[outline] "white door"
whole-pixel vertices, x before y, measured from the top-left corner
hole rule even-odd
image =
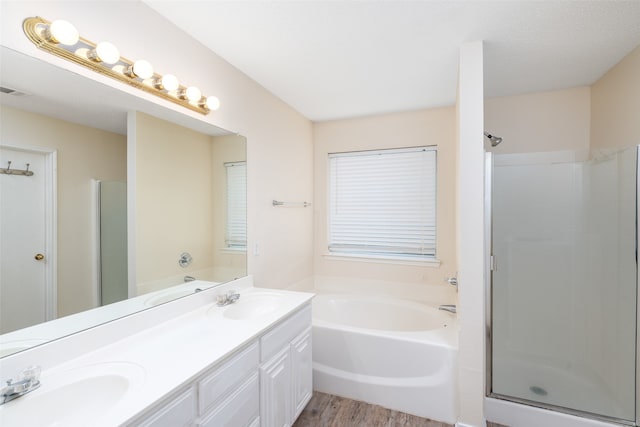
[[[52,285],[53,256],[51,252],[53,227],[51,198],[52,188],[47,190],[47,185],[52,186],[50,161],[53,153],[25,151],[0,146],[0,168],[6,169],[11,160],[10,173],[0,173],[0,334],[30,326],[53,318],[54,314]],[[27,164],[34,175],[26,176],[11,171],[27,169]]]

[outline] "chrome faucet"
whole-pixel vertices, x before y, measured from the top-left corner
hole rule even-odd
[[[215,304],[218,306],[225,306],[231,304],[235,302],[240,298],[240,294],[233,290],[229,290],[227,294],[218,294],[216,298],[217,303]]]
[[[0,389],[0,398],[1,400],[0,405],[4,404],[36,389],[41,385],[39,380],[41,371],[41,366],[30,366],[21,372],[17,380],[11,379],[7,380],[7,385]]]
[[[444,305],[441,305],[437,308],[440,310],[447,311],[451,313],[457,313],[457,310],[456,305],[448,304]]]

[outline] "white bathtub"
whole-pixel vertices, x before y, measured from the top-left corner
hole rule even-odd
[[[319,391],[380,405],[384,407],[448,423],[456,423],[456,394],[457,324],[455,315],[439,310],[435,307],[404,300],[364,296],[337,294],[318,294],[313,301],[313,371],[314,389]]]

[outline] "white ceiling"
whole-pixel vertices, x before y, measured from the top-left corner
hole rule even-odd
[[[142,0],[148,5],[269,90],[311,120],[318,121],[450,105],[455,104],[459,46],[465,42],[481,40],[485,41],[485,97],[491,97],[590,85],[640,43],[640,0],[620,1],[518,1],[303,1],[191,1]]]

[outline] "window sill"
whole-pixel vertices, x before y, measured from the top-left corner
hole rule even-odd
[[[441,262],[437,259],[416,260],[415,258],[391,257],[379,257],[368,255],[338,254],[324,254],[323,258],[328,260],[347,261],[362,262],[384,264],[406,265],[411,266],[434,267],[440,267]]]
[[[246,254],[247,251],[246,248],[232,248],[227,247],[219,249],[221,250],[219,251],[223,253],[236,254]]]

